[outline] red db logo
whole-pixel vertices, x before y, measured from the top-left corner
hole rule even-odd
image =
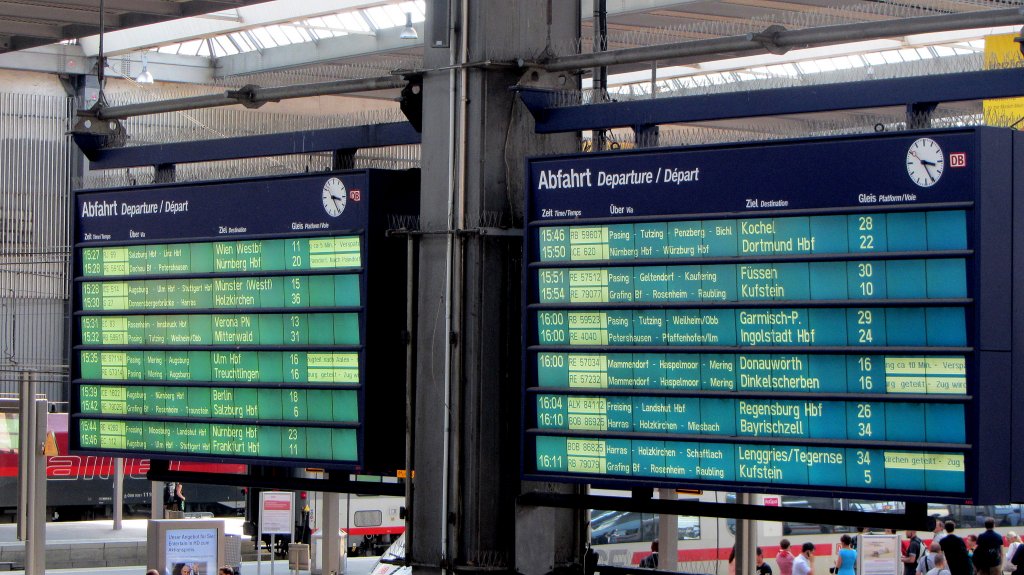
[[[361,197],[361,192],[357,189],[353,189],[349,191],[349,199],[356,202],[360,201]]]
[[[967,160],[966,153],[960,152],[962,153],[950,153],[950,168],[964,168],[967,164]]]

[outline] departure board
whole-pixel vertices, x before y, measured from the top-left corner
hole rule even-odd
[[[173,459],[234,460],[260,464],[305,465],[355,470],[395,471],[404,462],[404,427],[394,419],[395,399],[405,395],[405,305],[393,305],[407,296],[405,240],[385,237],[389,219],[415,214],[418,208],[416,173],[354,171],[324,174],[76,192],[71,365],[73,426],[72,447],[80,451]]]
[[[982,440],[1003,435],[1011,420],[1011,301],[1013,138],[1007,131],[975,129],[539,158],[529,160],[525,248],[523,469],[525,479],[585,482],[619,487],[674,486],[750,491],[916,498],[979,502],[1005,500],[1010,490],[1009,444]]]

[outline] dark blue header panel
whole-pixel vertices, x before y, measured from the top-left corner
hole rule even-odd
[[[361,199],[369,181],[364,173],[347,174],[323,174],[295,177],[139,188],[132,190],[93,191],[76,194],[77,241],[150,241],[193,237],[239,237],[271,234],[318,233],[363,228],[367,220],[366,202]]]
[[[1010,289],[1011,249],[1003,239],[1010,236],[1012,145],[1006,131],[979,129],[540,158],[529,161],[524,304],[524,476],[531,479],[573,481],[629,487],[691,485],[696,488],[956,500],[1005,501],[1009,496],[1009,472],[987,469],[984,483],[978,471],[1003,448],[981,441],[1009,425]]]
[[[937,181],[925,187],[917,184],[908,169],[926,179],[929,171],[935,172],[940,167],[923,164],[910,151],[918,136],[906,136],[742,147],[610,154],[534,160],[529,163],[530,189],[529,217],[533,221],[560,218],[625,218],[657,215],[825,208],[861,206],[882,209],[895,205],[970,200],[976,182],[973,162],[954,166],[949,158],[964,158],[977,163],[974,136],[965,134],[946,134],[932,138],[945,154],[945,164]],[[934,151],[919,153],[925,163],[932,160],[923,156]]]

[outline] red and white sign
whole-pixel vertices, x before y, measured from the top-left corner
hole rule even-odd
[[[777,496],[764,496],[763,499],[763,506],[778,507],[780,506],[780,498]]]
[[[949,157],[950,161],[950,168],[963,168],[967,166],[967,154],[963,152],[957,153],[950,153]]]
[[[259,531],[263,534],[283,534],[292,535],[294,523],[294,492],[282,492],[262,491],[260,495],[260,502]]]

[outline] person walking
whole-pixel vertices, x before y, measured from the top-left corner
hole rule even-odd
[[[854,575],[855,571],[856,561],[858,552],[852,548],[853,539],[849,535],[845,534],[840,537],[840,548],[837,555],[835,567],[836,569],[836,575]]]
[[[756,547],[755,571],[755,575],[773,575],[773,572],[769,564],[764,559],[762,547]]]
[[[184,507],[185,497],[182,492],[182,484],[179,482],[168,482],[165,484],[164,497],[164,501],[165,509],[171,511],[184,511]]]
[[[1000,575],[1003,558],[1003,537],[994,530],[995,520],[991,517],[986,517],[984,524],[986,530],[977,537],[977,545],[972,560],[978,575]]]
[[[793,563],[793,575],[811,575],[813,572],[813,561],[815,546],[812,542],[805,542],[802,546],[801,553],[795,559]]]
[[[966,545],[963,539],[954,533],[956,524],[951,520],[945,522],[944,526],[946,534],[939,543],[946,562],[946,568],[950,571],[951,575],[973,575],[973,567],[968,557],[968,553]]]
[[[790,549],[791,544],[789,540],[784,538],[780,541],[779,545],[780,549],[776,557],[776,563],[778,567],[780,575],[793,575],[793,566],[795,558]]]
[[[917,536],[916,531],[911,530],[907,530],[905,534],[908,542],[907,546],[902,558],[904,575],[916,575],[918,559],[922,554],[923,543]]]
[[[946,565],[946,561],[944,556],[941,552],[936,554],[933,559],[935,563],[935,567],[928,571],[927,575],[952,575]]]
[[[638,566],[641,568],[657,569],[658,565],[658,560],[659,542],[655,539],[651,544],[651,549],[652,553],[642,559]]]
[[[1012,560],[1018,548],[1021,544],[1021,538],[1013,531],[1009,531],[1006,536],[1008,548],[1004,556],[1003,565],[1003,572],[1007,573],[1011,573],[1015,572],[1017,567]]]
[[[944,521],[937,518],[935,520],[935,525],[933,529],[933,537],[931,543],[939,543],[945,535],[944,525]]]
[[[934,557],[942,551],[939,543],[933,539],[933,542],[928,546],[927,550],[923,553],[921,558],[918,563],[917,570],[917,575],[925,575],[934,568]]]

